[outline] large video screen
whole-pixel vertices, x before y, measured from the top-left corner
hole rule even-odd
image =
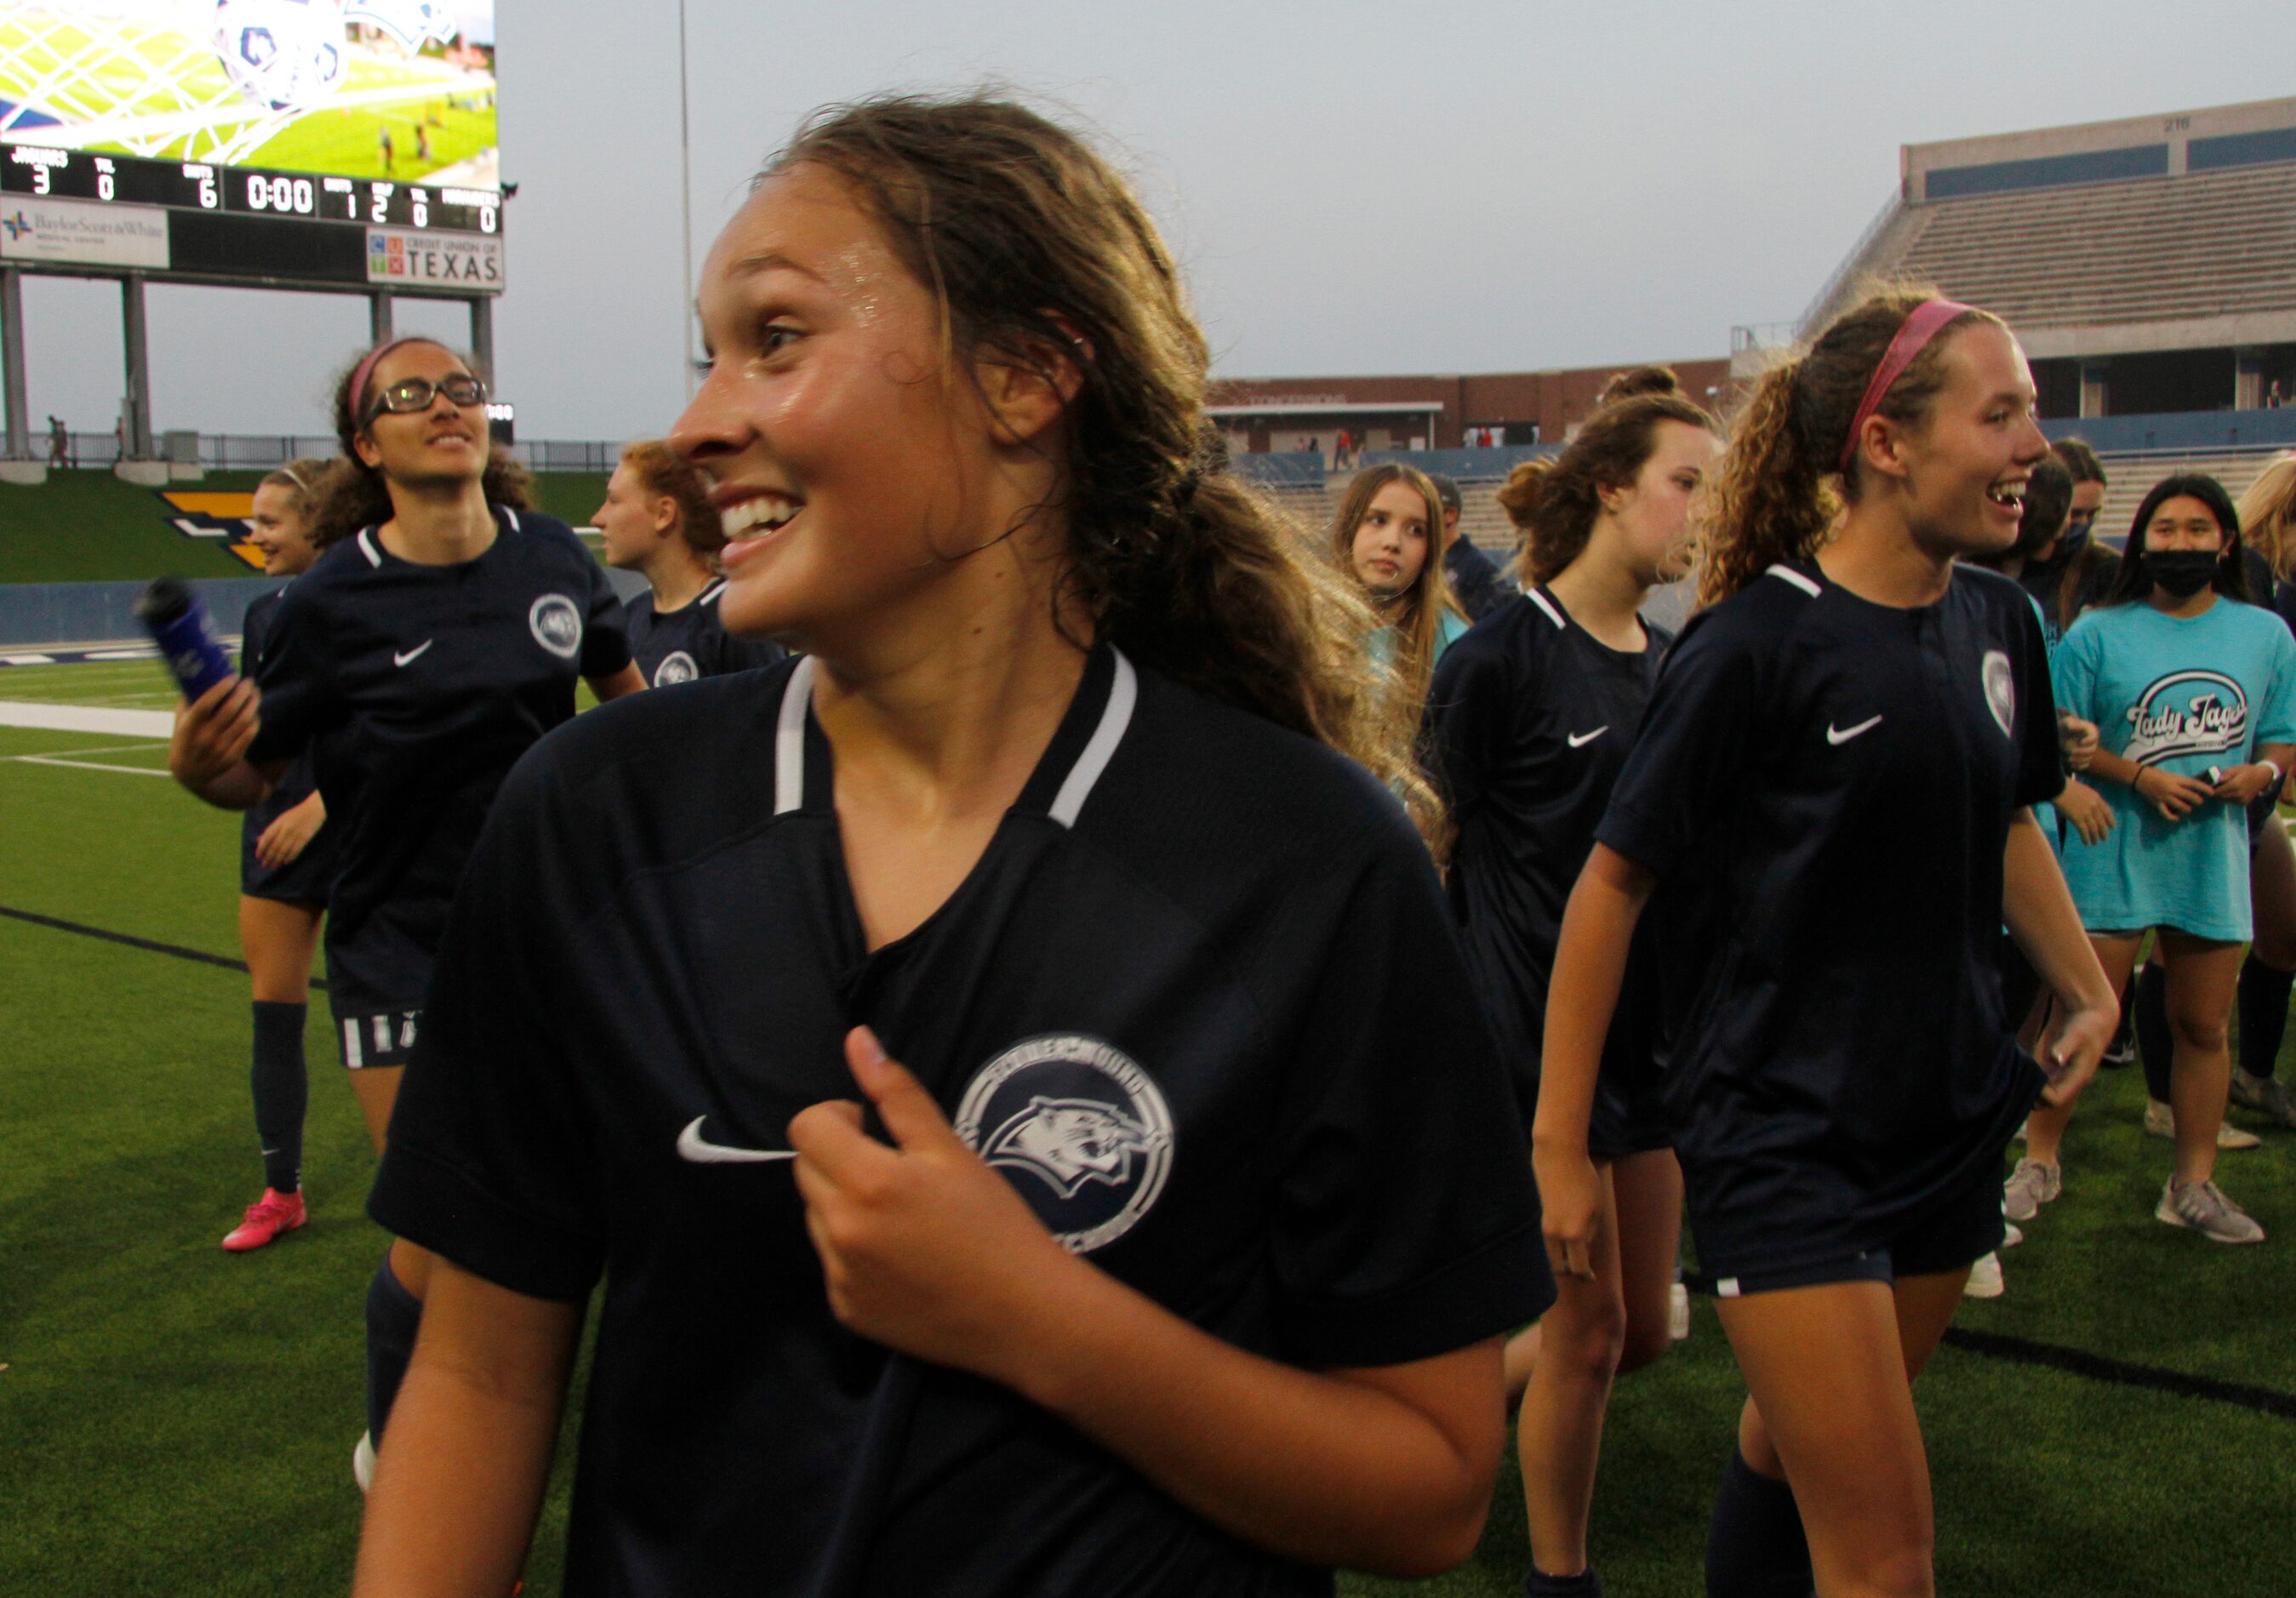
[[[51,0],[46,4],[0,4],[0,141],[127,156],[472,191],[499,189],[493,0]]]

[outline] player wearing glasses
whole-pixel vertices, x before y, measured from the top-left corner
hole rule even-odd
[[[180,712],[170,761],[178,781],[209,803],[241,810],[262,801],[293,759],[308,751],[343,856],[325,936],[331,1003],[342,1053],[371,1130],[380,1141],[414,1037],[454,888],[497,790],[514,761],[544,733],[573,716],[578,676],[605,700],[644,687],[626,642],[621,609],[598,565],[565,523],[527,511],[521,471],[487,445],[484,385],[451,350],[411,338],[371,350],[338,385],[332,411],[346,464],[335,473],[318,520],[323,553],[278,604],[251,681],[229,679]],[[369,1430],[379,1435],[413,1340],[429,1260],[402,1242],[378,1271],[369,1302]]]

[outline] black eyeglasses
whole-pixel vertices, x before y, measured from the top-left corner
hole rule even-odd
[[[369,419],[384,413],[410,414],[426,411],[441,393],[456,406],[468,407],[483,404],[487,397],[486,386],[479,378],[466,373],[454,373],[436,382],[419,377],[404,379],[381,389],[375,406],[369,413]]]

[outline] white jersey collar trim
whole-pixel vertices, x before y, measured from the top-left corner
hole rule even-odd
[[[1553,602],[1543,594],[1534,586],[1526,586],[1523,591],[1526,597],[1534,602],[1548,618],[1558,630],[1567,630],[1566,619]]]
[[[1782,578],[1812,597],[1818,597],[1823,592],[1822,586],[1806,575],[1782,563],[1774,563],[1767,568],[1766,575]]]
[[[816,662],[813,655],[801,656],[787,681],[778,715],[775,744],[775,815],[790,814],[801,809],[804,797],[805,733]]]

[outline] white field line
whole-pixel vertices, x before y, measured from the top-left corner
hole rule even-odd
[[[126,752],[147,752],[166,748],[165,744],[151,741],[132,743],[111,744],[46,750],[1,758],[26,760],[45,760],[66,758],[81,758],[94,755]]]
[[[173,731],[173,715],[168,711],[61,705],[0,700],[0,725],[159,739],[170,738]]]
[[[171,776],[168,770],[145,767],[134,767],[112,764],[41,756],[20,756],[10,758],[27,763],[45,766],[120,773],[165,778]]]

